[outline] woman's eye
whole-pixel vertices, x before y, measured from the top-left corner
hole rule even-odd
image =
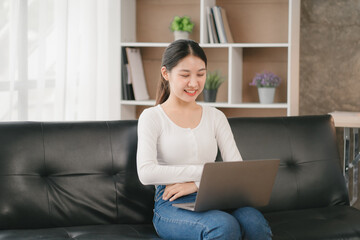
[[[180,76],[185,78],[189,77],[189,75],[180,75]]]
[[[203,75],[205,74],[199,74],[196,76],[201,77],[205,76]]]

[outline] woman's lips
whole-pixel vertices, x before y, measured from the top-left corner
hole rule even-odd
[[[197,90],[184,90],[187,95],[191,96],[195,96],[197,92]]]

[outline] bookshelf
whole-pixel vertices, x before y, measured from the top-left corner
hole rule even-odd
[[[216,107],[223,111],[228,117],[243,116],[287,116],[298,115],[299,97],[299,39],[300,17],[300,0],[150,0],[121,0],[121,38],[120,46],[122,51],[127,47],[138,47],[141,52],[147,88],[151,100],[144,101],[128,100],[121,100],[121,119],[136,119],[144,108],[155,105],[155,99],[157,83],[160,77],[161,58],[164,50],[173,40],[173,34],[169,29],[170,23],[175,15],[181,16],[185,15],[190,16],[195,25],[194,31],[190,34],[190,38],[200,43],[208,56],[208,70],[219,69],[228,79],[219,89],[216,103],[205,103],[199,96],[198,103]],[[209,43],[206,16],[206,7],[216,5],[225,9],[234,43]],[[276,89],[275,100],[273,104],[260,104],[256,88],[249,85],[256,73],[264,70],[274,72],[282,78],[282,84]]]

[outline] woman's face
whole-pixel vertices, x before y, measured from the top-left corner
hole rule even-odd
[[[179,100],[186,102],[190,102],[195,101],[202,91],[206,80],[206,67],[204,61],[198,57],[190,55],[181,60],[169,73],[164,66],[161,70],[163,75],[165,79],[169,81],[170,89],[170,98],[176,97],[178,101]]]

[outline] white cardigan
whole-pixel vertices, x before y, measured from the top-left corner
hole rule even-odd
[[[144,110],[139,119],[138,126],[137,169],[140,181],[145,185],[163,185],[194,181],[198,187],[200,181],[204,163],[209,162],[214,162],[219,148],[224,161],[241,161],[242,159],[237,147],[230,127],[226,117],[222,112],[212,107],[203,106],[201,121],[195,129],[183,128],[175,124],[166,114],[160,105],[158,105]]]

